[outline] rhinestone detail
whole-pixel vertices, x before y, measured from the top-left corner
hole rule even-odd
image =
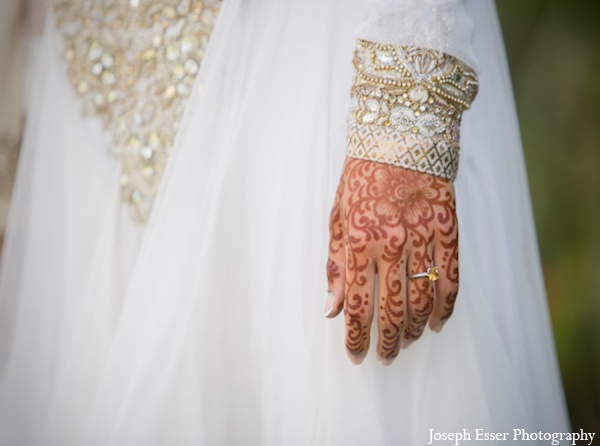
[[[64,57],[68,65],[68,76],[83,104],[83,110],[86,115],[98,116],[111,136],[111,153],[121,162],[120,184],[123,198],[131,207],[133,220],[142,224],[147,221],[177,132],[187,99],[190,94],[221,5],[221,0],[53,0],[52,8],[58,29],[64,40]]]
[[[353,62],[356,72],[348,123],[348,156],[391,164],[455,180],[458,168],[459,150],[459,131],[462,114],[470,106],[478,91],[477,76],[473,70],[458,59],[445,53],[429,49],[402,45],[384,45],[359,39]]]

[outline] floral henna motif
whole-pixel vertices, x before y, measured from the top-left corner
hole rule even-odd
[[[373,173],[374,182],[372,186],[372,196],[376,197],[375,210],[380,220],[390,226],[401,224],[405,227],[414,227],[427,224],[433,219],[433,210],[429,202],[437,196],[436,188],[430,186],[430,177],[411,172],[407,172],[403,169],[376,169]]]
[[[446,179],[386,164],[363,160],[347,158],[330,221],[331,234],[328,273],[330,281],[340,277],[339,265],[333,261],[339,254],[340,249],[345,248],[345,304],[344,311],[347,327],[346,345],[348,353],[359,360],[366,354],[369,343],[369,332],[374,305],[378,304],[378,319],[379,333],[378,356],[389,360],[399,353],[401,342],[409,342],[421,336],[433,307],[433,285],[423,278],[407,282],[406,275],[422,271],[431,266],[434,247],[437,252],[444,265],[439,265],[443,280],[458,284],[458,238],[453,183]],[[439,317],[442,322],[451,315],[456,294],[452,292],[447,296],[436,296],[444,300]],[[379,303],[373,294],[375,269],[379,276]]]

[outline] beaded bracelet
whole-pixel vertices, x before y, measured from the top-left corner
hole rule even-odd
[[[347,155],[351,157],[390,164],[445,178],[454,181],[457,173],[459,154],[459,130],[462,113],[470,106],[478,91],[478,84],[475,72],[460,60],[448,54],[431,49],[402,45],[385,45],[359,39],[353,62],[356,72],[348,123],[348,140]]]

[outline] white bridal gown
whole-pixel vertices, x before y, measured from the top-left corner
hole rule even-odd
[[[4,346],[0,390],[0,444],[8,446],[209,445],[365,445],[427,445],[431,429],[437,432],[488,431],[568,432],[569,428],[547,310],[515,110],[498,21],[491,0],[406,0],[363,2],[345,0],[224,0],[194,83],[163,92],[180,96],[181,122],[169,127],[171,108],[153,109],[163,121],[159,130],[174,133],[170,154],[148,222],[137,224],[121,193],[129,188],[102,113],[85,113],[82,96],[90,85],[74,84],[73,64],[86,62],[66,49],[65,26],[49,6],[43,36],[33,47],[27,123],[7,234],[0,287]],[[382,367],[372,350],[362,365],[355,367],[345,355],[343,318],[328,320],[322,317],[327,286],[325,271],[328,243],[328,217],[345,152],[345,122],[353,73],[351,59],[357,36],[385,43],[404,43],[446,51],[477,69],[481,91],[463,121],[460,169],[456,184],[460,231],[460,291],[454,314],[440,335],[428,331],[389,367]],[[79,28],[71,29],[71,44],[91,44],[87,39],[94,28],[83,17]],[[147,40],[170,59],[179,56],[159,42]],[[104,58],[95,76],[117,63]],[[145,0],[115,3],[144,9]],[[151,98],[154,86],[150,80],[140,100]],[[135,121],[120,129],[128,133],[139,130]],[[118,118],[132,110],[108,110]]]

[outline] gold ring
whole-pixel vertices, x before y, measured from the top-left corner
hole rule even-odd
[[[439,278],[439,273],[438,268],[437,266],[433,266],[429,268],[428,268],[426,272],[423,272],[412,275],[410,275],[406,276],[410,279],[423,278],[427,278],[431,281],[434,282],[438,280]]]

